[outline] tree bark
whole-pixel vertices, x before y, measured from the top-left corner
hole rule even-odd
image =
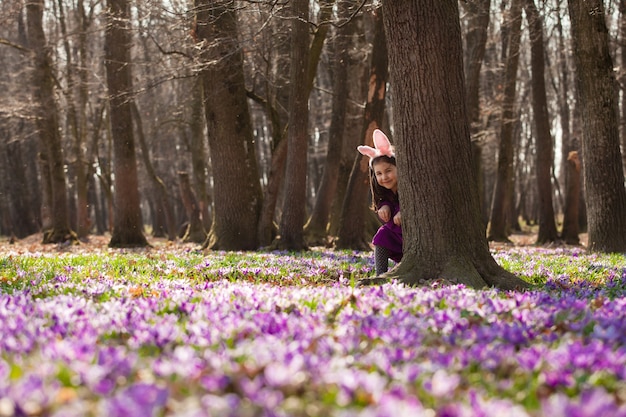
[[[518,117],[515,104],[517,71],[519,62],[519,53],[521,29],[521,0],[512,0],[507,26],[509,39],[507,49],[504,79],[504,95],[502,105],[502,114],[496,183],[492,202],[488,235],[488,239],[494,241],[509,242],[509,219],[511,195],[513,191],[513,175],[514,153],[513,139],[515,126],[518,121]]]
[[[581,169],[579,157],[577,151],[571,151],[567,159],[567,169],[565,177],[566,183],[563,227],[561,235],[561,239],[567,244],[580,245],[579,232],[579,211],[580,189],[580,173]]]
[[[238,40],[238,26],[233,0],[210,1],[206,0],[196,0],[196,13],[198,44],[201,59],[204,66],[200,71],[203,87],[204,106],[213,176],[214,212],[212,225],[203,247],[216,250],[253,250],[258,247],[257,228],[262,201],[251,123],[244,82],[242,50]]]
[[[481,208],[485,205],[484,192],[484,171],[482,165],[482,146],[485,126],[481,123],[480,112],[480,74],[486,49],[487,42],[491,0],[480,0],[462,3],[468,14],[468,31],[466,36],[465,45],[466,58],[465,62],[466,94],[472,141],[473,171],[479,190],[479,195]]]
[[[130,59],[131,38],[129,25],[130,7],[128,0],[108,0],[108,22],[105,34],[105,63],[109,100],[111,133],[113,144],[114,172],[114,221],[113,232],[109,243],[109,247],[140,247],[149,245],[143,233],[143,226],[140,208],[139,187],[131,110],[131,95],[132,89]]]
[[[48,172],[42,174],[49,179],[50,190],[51,228],[44,231],[43,243],[58,243],[68,241],[77,241],[76,235],[71,229],[69,223],[69,213],[67,201],[67,189],[61,140],[58,119],[57,105],[54,90],[54,78],[52,68],[51,50],[47,45],[42,23],[44,6],[43,0],[34,0],[27,3],[27,15],[29,44],[34,54],[33,87],[33,100],[36,106],[36,125],[42,148],[45,148],[45,152]]]
[[[543,23],[533,0],[527,0],[524,6],[529,26],[529,32],[531,44],[532,96],[532,104],[535,129],[535,141],[536,177],[539,202],[539,228],[536,244],[544,244],[554,242],[558,240],[553,203],[551,182],[554,150],[553,142],[550,130],[550,120],[548,112],[545,81],[545,68],[543,32]]]
[[[370,245],[372,234],[369,227],[370,211],[368,207],[369,181],[369,170],[368,159],[355,152],[356,154],[344,198],[336,244],[336,248],[362,250],[371,249]],[[374,34],[367,99],[363,116],[362,141],[364,145],[373,146],[373,130],[382,128],[385,111],[386,87],[388,80],[388,58],[387,43],[383,23],[383,8],[378,8],[374,14]]]
[[[598,252],[626,252],[626,193],[619,142],[618,92],[612,60],[609,50],[609,38],[605,18],[605,12],[602,0],[568,0],[575,63],[577,92],[583,131],[582,144],[583,170],[586,204],[588,219],[589,249]]]
[[[404,257],[398,265],[381,278],[396,278],[409,285],[418,285],[440,279],[477,288],[494,286],[505,289],[514,289],[527,286],[525,282],[500,267],[491,255],[481,219],[477,186],[472,175],[469,119],[466,110],[465,90],[462,60],[463,56],[457,0],[425,0],[418,3],[399,0],[388,0],[383,3],[385,26],[389,49],[389,64],[394,94],[394,115],[399,184],[399,194],[402,199],[402,224],[404,240]]]
[[[622,93],[621,98],[621,118],[622,120],[620,134],[620,142],[622,154],[622,163],[625,177],[626,175],[626,128],[623,121],[626,121],[626,0],[619,0],[619,40],[618,42],[620,46],[619,48],[621,68],[619,80]]]
[[[309,6],[308,2],[293,2],[291,5],[293,14],[291,38],[290,109],[288,127],[288,142],[286,170],[285,195],[289,196],[284,201],[278,236],[273,245],[279,249],[297,250],[307,249],[304,239],[303,229],[305,218],[308,133],[308,102],[309,92],[307,88],[307,71],[309,59],[309,40],[308,23]]]
[[[328,224],[333,202],[336,195],[341,158],[343,148],[347,99],[348,99],[348,67],[345,58],[347,51],[348,37],[353,31],[354,24],[348,23],[338,29],[332,46],[334,59],[332,67],[333,87],[333,97],[329,135],[325,166],[321,182],[318,188],[315,204],[308,222],[305,226],[306,241],[309,246],[328,245]],[[339,11],[339,20],[346,18],[345,14],[348,10],[348,2],[343,0],[338,3]]]
[[[201,208],[191,186],[188,173],[184,172],[179,172],[179,187],[182,200],[188,219],[188,225],[182,238],[183,242],[189,242],[202,243],[206,238],[206,232],[203,226],[201,218]]]
[[[206,158],[204,129],[205,121],[203,111],[203,98],[202,83],[200,78],[195,78],[191,93],[191,100],[190,141],[193,184],[197,194],[200,213],[204,230],[209,230],[211,225],[211,218],[210,213],[211,199],[207,189],[207,178],[206,169],[208,165]]]
[[[141,115],[134,100],[130,104],[132,114],[141,151],[141,155],[148,178],[150,180],[154,197],[155,210],[163,213],[167,231],[168,240],[175,241],[177,233],[176,223],[170,195],[164,182],[157,173],[152,163],[150,155],[150,151],[146,142]]]

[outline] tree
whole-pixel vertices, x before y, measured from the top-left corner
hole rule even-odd
[[[368,176],[369,168],[367,159],[356,153],[345,194],[341,214],[336,247],[340,249],[354,249],[359,250],[370,249],[371,234],[367,233],[368,229],[368,201],[369,185]],[[383,23],[382,8],[378,8],[374,13],[374,35],[370,68],[367,99],[363,116],[363,125],[361,131],[362,144],[373,146],[373,130],[382,128],[386,105],[386,99],[388,76],[387,42],[385,35]]]
[[[139,189],[131,110],[131,99],[130,94],[132,90],[130,59],[131,38],[129,27],[130,5],[128,0],[108,0],[108,23],[105,35],[105,62],[110,112],[110,125],[113,144],[114,168],[114,225],[109,247],[136,247],[147,246],[147,241],[143,233],[143,228],[140,207]]]
[[[550,121],[547,103],[545,80],[545,69],[543,27],[541,18],[533,0],[526,0],[524,7],[529,25],[531,46],[532,92],[532,102],[535,127],[535,141],[536,177],[539,201],[539,228],[536,244],[543,244],[553,242],[558,239],[553,204],[551,178],[552,167],[554,158],[553,143],[550,131]]]
[[[579,216],[580,184],[580,173],[581,169],[579,157],[577,151],[571,151],[567,159],[567,170],[565,176],[565,199],[563,225],[561,237],[566,244],[580,245],[579,230]]]
[[[262,196],[259,182],[251,122],[244,81],[242,49],[239,44],[236,13],[230,0],[211,1],[196,0],[196,31],[200,56],[203,66],[199,73],[203,87],[205,119],[207,126],[214,186],[214,212],[212,226],[203,247],[218,250],[252,250],[258,247],[257,228],[262,201]]]
[[[474,173],[479,189],[479,194],[481,202],[481,208],[484,204],[484,194],[482,158],[482,146],[485,126],[481,123],[480,104],[480,74],[485,54],[490,16],[490,10],[491,0],[479,0],[475,1],[462,3],[468,15],[468,27],[465,39],[465,50],[466,54],[465,69],[467,109],[470,120],[472,143],[473,167]]]
[[[513,175],[514,155],[513,137],[518,118],[515,106],[517,75],[519,56],[521,24],[521,0],[513,0],[510,7],[508,25],[508,44],[506,48],[506,57],[504,77],[504,95],[502,105],[501,125],[496,182],[492,202],[488,234],[488,240],[509,242],[509,225],[513,219],[509,219],[514,181]]]
[[[605,19],[605,10],[602,0],[568,0],[575,63],[577,95],[582,120],[582,144],[583,174],[588,222],[589,250],[601,252],[626,252],[626,193],[619,142],[619,131],[617,85],[611,56],[609,50],[609,39]]]
[[[76,234],[70,229],[67,199],[67,190],[62,147],[58,121],[57,106],[54,89],[54,77],[52,65],[51,49],[47,44],[42,22],[44,6],[43,0],[27,2],[27,15],[29,44],[33,52],[34,61],[33,78],[33,100],[36,104],[36,125],[45,161],[44,165],[47,171],[42,174],[50,187],[51,221],[51,228],[44,231],[43,243],[56,243],[68,241],[76,241]]]
[[[346,109],[348,97],[348,66],[346,60],[346,52],[348,48],[348,38],[354,30],[354,22],[346,21],[349,17],[345,16],[350,10],[348,6],[349,2],[345,0],[339,0],[338,5],[338,20],[347,22],[338,28],[336,35],[331,43],[332,53],[333,101],[325,168],[318,190],[314,206],[310,217],[305,227],[306,242],[311,245],[319,245],[327,243],[329,217],[338,186],[338,179],[344,140]]]
[[[466,105],[462,58],[462,47],[457,0],[425,0],[418,3],[399,0],[388,0],[383,3],[383,13],[389,52],[389,65],[394,94],[394,116],[399,176],[399,194],[402,199],[404,250],[403,260],[382,278],[396,278],[405,283],[415,285],[441,278],[452,283],[459,283],[478,288],[486,285],[509,289],[528,286],[525,282],[500,267],[491,255],[481,219],[477,185],[472,174],[470,132]]]
[[[308,134],[308,101],[309,93],[306,82],[309,57],[309,36],[308,25],[309,5],[308,1],[300,1],[291,3],[293,14],[292,22],[290,108],[288,127],[288,141],[285,192],[286,196],[280,223],[279,234],[275,242],[276,247],[285,249],[300,250],[307,248],[304,239],[303,229],[305,218],[306,182],[306,169]]]

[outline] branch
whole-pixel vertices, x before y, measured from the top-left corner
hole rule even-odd
[[[14,48],[17,49],[22,52],[29,53],[31,50],[19,44],[15,43],[3,38],[0,38],[0,44],[9,46]]]

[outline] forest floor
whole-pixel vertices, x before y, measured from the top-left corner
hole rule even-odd
[[[43,236],[40,232],[21,239],[15,239],[12,243],[7,236],[0,236],[0,254],[7,251],[26,252],[51,252],[66,251],[79,252],[83,251],[87,252],[107,250],[114,250],[107,247],[111,237],[108,233],[103,235],[90,235],[87,241],[82,241],[77,245],[73,245],[71,248],[64,244],[42,244]],[[510,239],[511,243],[494,242],[490,242],[490,248],[501,250],[514,247],[534,247],[537,239],[537,233],[533,231],[519,232],[511,234]],[[195,243],[184,243],[179,240],[174,242],[168,240],[164,238],[157,238],[148,236],[148,241],[154,248],[166,251],[168,247],[177,250],[184,248],[195,250],[200,249],[200,245]],[[588,241],[588,233],[580,233],[581,248],[586,248]],[[541,248],[572,247],[558,243],[540,246]]]
[[[528,291],[516,292],[439,285],[413,288],[392,281],[381,286],[358,287],[355,282],[372,274],[372,253],[315,248],[305,253],[200,251],[200,245],[149,238],[151,249],[108,249],[109,236],[91,236],[89,242],[76,245],[42,245],[42,234],[15,241],[0,240],[0,415],[91,417],[106,415],[113,417],[234,415],[239,416],[379,416],[383,415],[561,417],[626,416],[626,255],[587,253],[583,246],[535,246],[536,233],[512,234],[510,244],[491,244],[495,261],[533,285]]]

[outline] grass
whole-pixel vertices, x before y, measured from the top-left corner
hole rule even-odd
[[[5,244],[0,260],[0,415],[51,416],[263,416],[353,416],[415,415],[448,416],[572,416],[626,415],[626,326],[626,258],[621,255],[590,254],[579,248],[506,247],[493,250],[494,257],[503,267],[535,285],[533,290],[521,293],[469,289],[462,286],[410,288],[394,282],[378,287],[354,287],[355,280],[372,275],[373,261],[369,252],[315,250],[308,252],[204,252],[188,246],[164,244],[148,250],[111,250],[104,248],[15,249]]]

